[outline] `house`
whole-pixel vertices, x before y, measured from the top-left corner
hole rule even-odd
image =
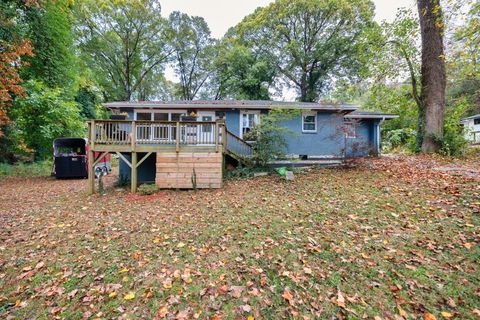
[[[480,144],[480,114],[476,114],[476,115],[465,118],[464,118],[460,121],[464,128],[464,136],[466,140],[471,142],[473,144]]]
[[[312,159],[340,159],[380,154],[380,127],[383,121],[397,117],[389,114],[359,111],[356,105],[342,104],[231,100],[217,100],[215,101],[198,101],[112,102],[103,104],[115,113],[127,115],[125,121],[105,120],[93,120],[89,123],[90,131],[91,151],[104,153],[115,152],[120,156],[120,175],[131,182],[134,191],[138,182],[156,182],[161,188],[216,188],[221,187],[225,159],[234,159],[240,162],[253,156],[252,141],[245,141],[247,132],[262,121],[262,115],[273,109],[298,109],[298,116],[280,123],[289,131],[286,136],[287,146],[285,152],[289,158]],[[93,164],[96,161],[91,154]]]

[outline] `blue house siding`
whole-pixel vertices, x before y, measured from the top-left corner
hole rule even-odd
[[[237,110],[226,111],[226,117],[225,121],[227,129],[234,134],[238,136],[240,135],[240,112],[241,111]]]
[[[345,149],[345,144],[344,133],[338,129],[343,123],[343,115],[336,113],[319,113],[317,115],[317,125],[316,132],[302,132],[302,116],[283,122],[283,124],[290,132],[287,136],[287,145],[286,153],[292,155],[300,155],[326,157],[342,157]]]

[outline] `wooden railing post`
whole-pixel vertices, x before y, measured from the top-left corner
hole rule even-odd
[[[220,139],[219,135],[220,131],[219,130],[219,124],[220,126],[219,122],[216,122],[215,125],[215,149],[217,153],[219,150],[219,137]]]
[[[137,137],[136,130],[136,123],[137,122],[133,121],[131,123],[131,150],[134,151],[135,151],[136,141],[136,135]]]
[[[177,120],[176,125],[176,150],[177,154],[179,152],[180,144],[180,124]]]
[[[137,154],[136,152],[132,152],[131,155],[131,192],[134,193],[136,192],[137,188]]]
[[[90,148],[93,149],[94,149],[96,136],[96,129],[95,120],[91,120],[90,123],[90,127],[89,140]]]

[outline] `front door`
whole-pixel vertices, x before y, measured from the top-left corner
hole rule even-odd
[[[215,130],[213,125],[209,124],[200,124],[197,129],[198,137],[198,144],[215,144]],[[197,121],[202,122],[210,122],[215,121],[215,111],[199,111],[197,115]]]

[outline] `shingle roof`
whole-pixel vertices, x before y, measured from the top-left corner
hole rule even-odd
[[[359,108],[357,105],[349,104],[323,103],[290,102],[280,101],[246,100],[194,100],[192,101],[145,101],[131,102],[127,101],[119,102],[110,102],[102,104],[106,107],[114,109],[121,108],[155,108],[184,109],[188,108],[205,109],[213,108],[218,109],[261,109],[284,108],[297,108],[311,110],[326,110],[353,111]]]
[[[360,119],[393,119],[398,117],[398,115],[391,114],[380,112],[374,112],[368,111],[356,110],[346,115],[345,118]]]

